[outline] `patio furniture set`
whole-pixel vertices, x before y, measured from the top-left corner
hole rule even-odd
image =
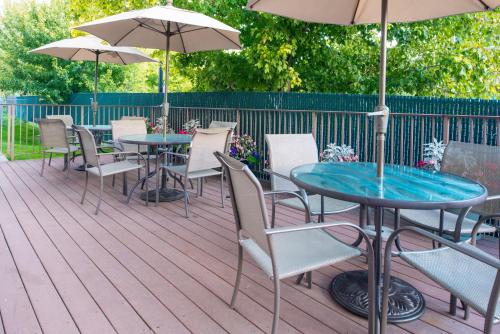
[[[195,195],[202,195],[203,180],[208,177],[220,177],[221,204],[225,205],[224,180],[228,185],[235,219],[238,242],[238,271],[230,306],[235,307],[242,269],[244,251],[249,254],[274,283],[275,298],[272,333],[278,330],[280,295],[280,280],[297,276],[298,285],[305,279],[308,289],[312,287],[312,271],[355,257],[365,256],[368,264],[367,270],[341,273],[332,280],[330,293],[335,301],[352,312],[369,319],[369,333],[385,332],[388,322],[410,321],[421,316],[425,309],[425,300],[418,290],[404,281],[391,276],[391,257],[399,257],[450,292],[450,314],[456,314],[457,300],[461,301],[466,319],[471,307],[486,318],[483,332],[490,334],[494,320],[500,316],[500,261],[475,247],[477,233],[495,233],[497,228],[485,222],[500,218],[500,147],[451,142],[446,147],[441,173],[404,166],[387,166],[384,180],[376,177],[376,165],[371,163],[319,163],[315,138],[310,134],[267,134],[266,141],[269,151],[269,170],[272,191],[265,191],[248,166],[226,155],[236,123],[213,122],[209,129],[199,129],[192,135],[177,135],[147,134],[144,119],[124,119],[112,122],[111,129],[113,140],[102,147],[112,148],[112,152],[101,152],[90,127],[71,125],[78,136],[78,141],[74,142],[63,119],[43,119],[39,120],[44,159],[46,153],[64,153],[68,173],[70,155],[81,149],[84,163],[86,179],[82,197],[84,203],[89,174],[100,178],[100,194],[96,209],[98,214],[105,177],[118,175],[123,174],[123,192],[129,199],[137,186],[146,187],[141,197],[147,203],[183,199],[187,218],[190,199],[188,185],[193,180],[199,180]],[[303,211],[306,225],[292,227],[279,227],[275,224],[278,205]],[[400,233],[414,233],[433,242],[431,250],[405,251],[399,239]],[[359,226],[341,221],[326,222],[324,217],[359,208]],[[358,233],[358,240],[348,245],[331,232],[340,228],[352,229]],[[125,174],[132,171],[139,173],[135,184],[128,193]],[[384,226],[384,216],[394,215],[394,230]],[[179,183],[182,191],[166,185],[168,177]],[[267,195],[271,200],[271,214],[269,219],[266,204]],[[148,184],[151,178],[155,178],[155,189],[150,191]],[[102,157],[113,156],[113,162],[104,163]],[[150,161],[155,161],[156,167],[151,171]],[[402,217],[408,226],[400,227]],[[384,253],[382,247],[383,241],[388,241]]]

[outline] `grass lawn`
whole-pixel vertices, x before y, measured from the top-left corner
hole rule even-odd
[[[22,120],[16,120],[14,129],[15,133],[14,154],[15,161],[16,160],[37,159],[42,157],[41,156],[39,145],[39,131],[38,127],[35,123],[20,121]],[[7,118],[5,115],[2,120],[1,134],[2,136],[2,153],[10,159],[7,155],[7,149],[8,125]]]

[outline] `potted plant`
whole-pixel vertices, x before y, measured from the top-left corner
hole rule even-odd
[[[248,165],[250,169],[255,169],[259,162],[260,156],[257,150],[256,144],[252,137],[248,135],[239,136],[235,135],[232,140],[230,150],[230,156]]]
[[[323,162],[355,162],[359,161],[359,156],[355,154],[355,153],[352,147],[347,145],[343,144],[339,146],[333,143],[327,145],[327,147],[324,151],[320,153],[320,160]]]

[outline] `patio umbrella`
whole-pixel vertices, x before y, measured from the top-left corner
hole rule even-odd
[[[500,0],[422,0],[416,1],[404,0],[310,0],[306,1],[298,0],[249,0],[247,7],[252,10],[265,12],[310,22],[347,25],[381,23],[380,69],[379,84],[379,100],[374,112],[368,115],[376,116],[377,149],[377,176],[383,178],[385,136],[387,128],[389,109],[385,104],[387,23],[392,22],[411,22],[465,13],[492,10],[500,5]]]
[[[140,62],[156,62],[156,60],[149,57],[145,54],[138,50],[133,48],[119,47],[114,47],[103,43],[102,39],[92,36],[84,36],[74,38],[61,40],[51,43],[30,51],[30,52],[58,57],[67,60],[95,61],[94,98],[92,105],[93,113],[93,124],[95,127],[97,108],[98,110],[97,95],[98,80],[99,76],[98,67],[99,62],[119,64],[125,65]]]
[[[239,31],[217,20],[199,13],[174,7],[171,0],[169,0],[166,6],[158,6],[146,9],[131,11],[115,15],[84,24],[75,28],[95,35],[107,41],[112,45],[150,48],[166,50],[165,66],[166,66],[165,90],[163,106],[163,131],[166,135],[168,120],[168,91],[170,51],[189,53],[200,51],[228,49],[240,49]]]

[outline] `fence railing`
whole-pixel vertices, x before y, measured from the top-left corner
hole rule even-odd
[[[91,107],[87,105],[58,105],[36,104],[0,104],[0,110],[1,114],[0,123],[0,153],[4,154],[9,160],[20,159],[31,159],[39,157],[40,153],[39,146],[39,133],[36,121],[41,118],[51,115],[71,115],[75,124],[85,125],[92,124],[93,114]],[[144,117],[153,121],[157,118],[161,108],[154,106],[123,106],[101,105],[96,116],[96,124],[110,124],[111,121],[120,119],[124,116],[137,116]]]
[[[268,133],[314,133],[320,152],[330,143],[344,144],[352,146],[361,161],[374,161],[376,151],[373,119],[363,112],[341,111],[326,111],[262,109],[213,108],[201,107],[170,107],[170,126],[176,130],[180,130],[185,122],[191,119],[198,119],[204,128],[213,120],[238,122],[237,133],[251,135],[255,140],[263,160],[260,169],[267,158],[267,150],[264,137]],[[424,143],[431,142],[434,138],[446,142],[450,140],[500,146],[500,116],[402,113],[390,113],[389,124],[386,145],[386,163],[406,165],[414,165],[424,157]],[[2,115],[0,122],[0,137],[2,153],[10,159],[28,159],[38,157],[39,149],[38,128],[35,121],[48,115],[72,115],[75,124],[90,124],[92,120],[92,111],[88,105],[0,104]],[[161,110],[160,106],[145,106],[101,105],[97,117],[97,124],[107,124],[124,116],[141,116],[153,121],[160,116]]]
[[[264,136],[268,133],[311,133],[315,136],[319,150],[322,151],[329,143],[344,144],[351,146],[359,156],[361,161],[374,161],[376,147],[374,129],[374,120],[364,112],[334,111],[284,110],[274,109],[250,109],[173,107],[170,112],[170,124],[174,129],[181,128],[183,123],[190,119],[198,119],[203,127],[207,127],[211,120],[232,121],[238,123],[237,133],[251,135],[255,140],[262,157],[267,158],[267,152]],[[451,140],[500,146],[500,116],[432,114],[390,113],[385,155],[386,164],[415,165],[418,161],[423,159],[424,151],[424,144],[430,142],[435,138],[446,143]]]

